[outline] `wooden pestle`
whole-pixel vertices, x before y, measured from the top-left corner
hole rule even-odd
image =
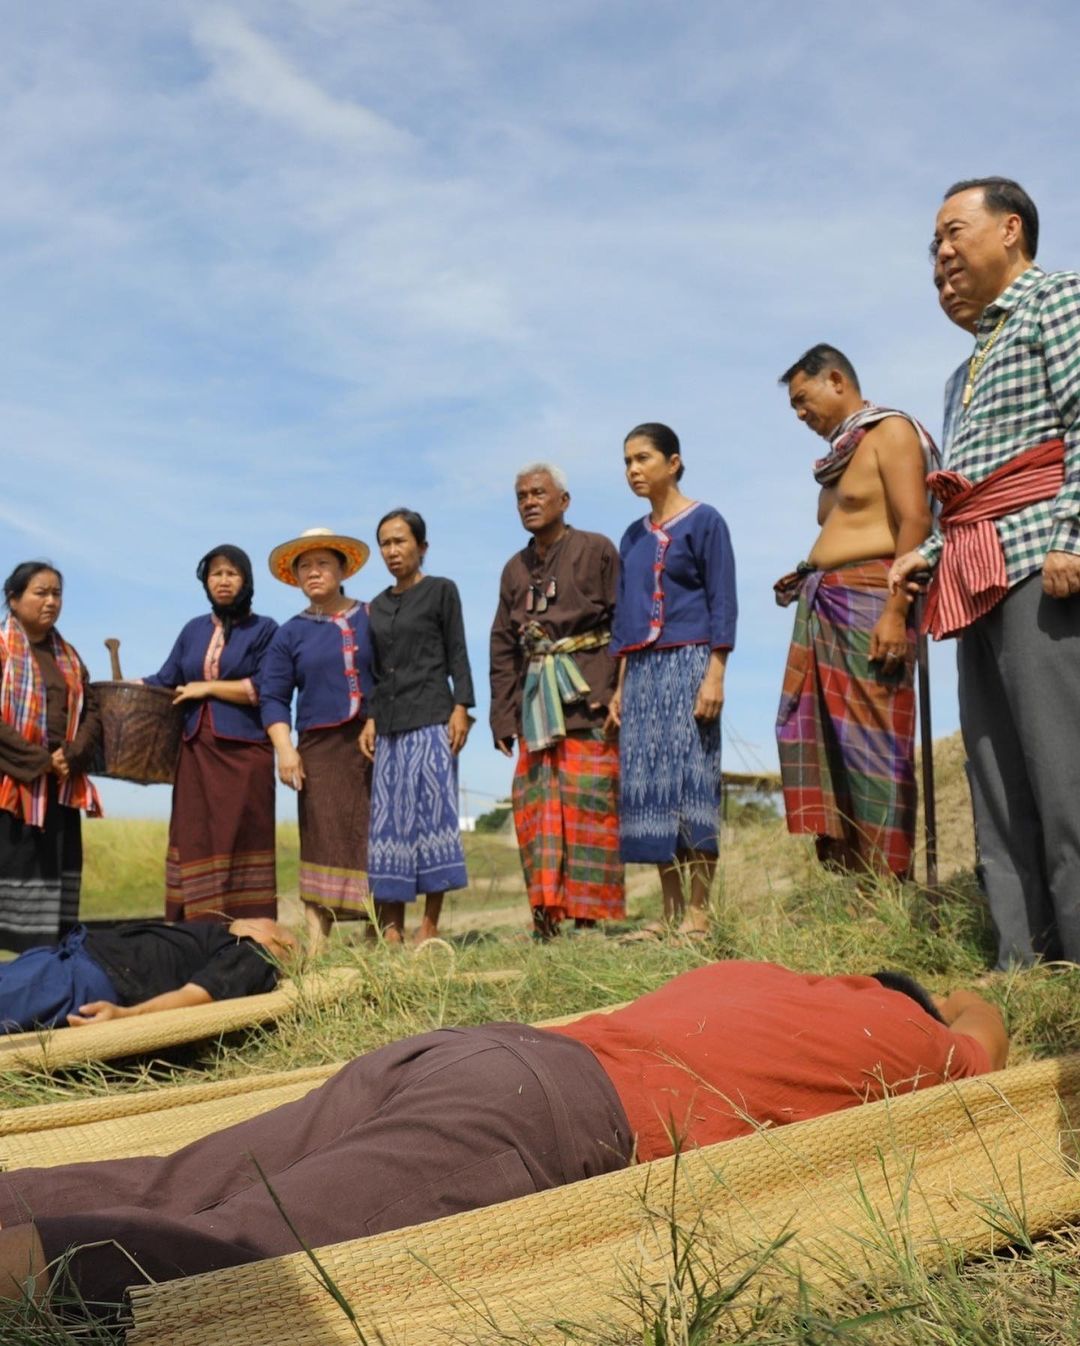
[[[106,638],[103,643],[109,652],[112,678],[115,681],[123,681],[119,652],[120,642],[119,638]]]

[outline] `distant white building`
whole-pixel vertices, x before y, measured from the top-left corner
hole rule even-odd
[[[471,833],[476,831],[476,817],[468,815],[459,815],[459,827],[461,832],[466,833]]]

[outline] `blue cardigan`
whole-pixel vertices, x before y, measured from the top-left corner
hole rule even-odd
[[[303,612],[286,621],[278,630],[265,657],[258,686],[264,728],[277,723],[289,724],[293,691],[297,690],[296,728],[300,731],[337,726],[357,717],[350,713],[350,694],[340,629],[330,617]],[[372,646],[366,606],[358,603],[345,615],[356,639],[356,667],[361,695],[360,718],[367,718],[367,701],[373,689]]]
[[[262,660],[278,628],[273,618],[252,614],[234,626],[221,653],[219,678],[226,681],[251,678],[258,692]],[[193,681],[204,681],[204,661],[214,630],[213,617],[208,613],[191,620],[183,627],[166,661],[157,673],[142,680],[148,685],[174,687]],[[211,697],[203,700],[184,702],[184,739],[191,739],[198,730],[201,714],[205,708],[215,737],[245,741],[266,742],[258,705],[235,704]]]
[[[629,527],[621,539],[619,586],[609,651],[615,656],[650,648],[664,648],[692,644],[706,644],[714,651],[734,648],[737,613],[734,558],[727,526],[719,513],[711,506],[697,501],[658,529],[642,518]]]

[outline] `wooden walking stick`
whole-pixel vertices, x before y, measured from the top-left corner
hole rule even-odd
[[[109,652],[112,678],[115,681],[123,681],[119,654],[120,642],[119,638],[106,638],[103,643]]]
[[[925,587],[930,578],[929,572],[919,571],[910,578],[920,586],[920,592],[915,601],[913,613],[916,631],[916,656],[920,729],[920,741],[922,753],[922,788],[924,820],[926,864],[926,884],[932,907],[936,907],[940,899],[938,882],[937,832],[930,683],[927,638],[922,629],[922,619],[925,600]]]

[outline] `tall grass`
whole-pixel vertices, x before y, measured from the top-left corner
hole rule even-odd
[[[860,884],[819,870],[806,846],[786,836],[782,825],[765,822],[729,831],[714,892],[710,935],[702,945],[669,942],[622,945],[611,939],[564,940],[540,947],[523,936],[525,911],[516,851],[500,837],[467,838],[473,886],[462,901],[463,928],[494,906],[513,912],[504,928],[416,957],[336,935],[325,962],[362,968],[361,988],[342,1004],[307,1009],[274,1027],[182,1049],[133,1071],[99,1067],[52,1078],[0,1078],[0,1100],[13,1107],[54,1098],[140,1089],[179,1079],[224,1077],[338,1060],[387,1041],[444,1024],[506,1019],[536,1020],[633,998],[703,960],[730,957],[763,959],[825,974],[903,968],[937,991],[985,976],[994,952],[985,908],[970,871],[954,875],[937,906],[916,885]],[[902,1244],[891,1250],[884,1271],[868,1284],[860,1267],[838,1268],[828,1295],[784,1267],[782,1246],[747,1250],[744,1260],[718,1262],[700,1230],[672,1228],[669,1274],[663,1283],[626,1284],[637,1314],[634,1330],[566,1327],[565,1341],[600,1346],[714,1346],[722,1342],[967,1346],[1004,1342],[1017,1346],[1064,1346],[1080,1338],[1080,1230],[1034,1241],[1018,1229],[1010,1256],[965,1263],[959,1257],[929,1273]],[[103,822],[87,824],[86,906],[96,914],[160,912],[164,824]],[[988,978],[985,991],[1001,1006],[1014,1037],[1013,1061],[1080,1049],[1080,971],[1052,966]],[[118,1340],[114,1333],[77,1335],[41,1306],[19,1311],[18,1325],[0,1323],[0,1340],[21,1346]],[[295,829],[279,828],[282,875],[295,874]],[[499,967],[521,972],[515,981],[468,981],[458,974]],[[658,915],[659,895],[648,886],[633,906],[637,915]]]

